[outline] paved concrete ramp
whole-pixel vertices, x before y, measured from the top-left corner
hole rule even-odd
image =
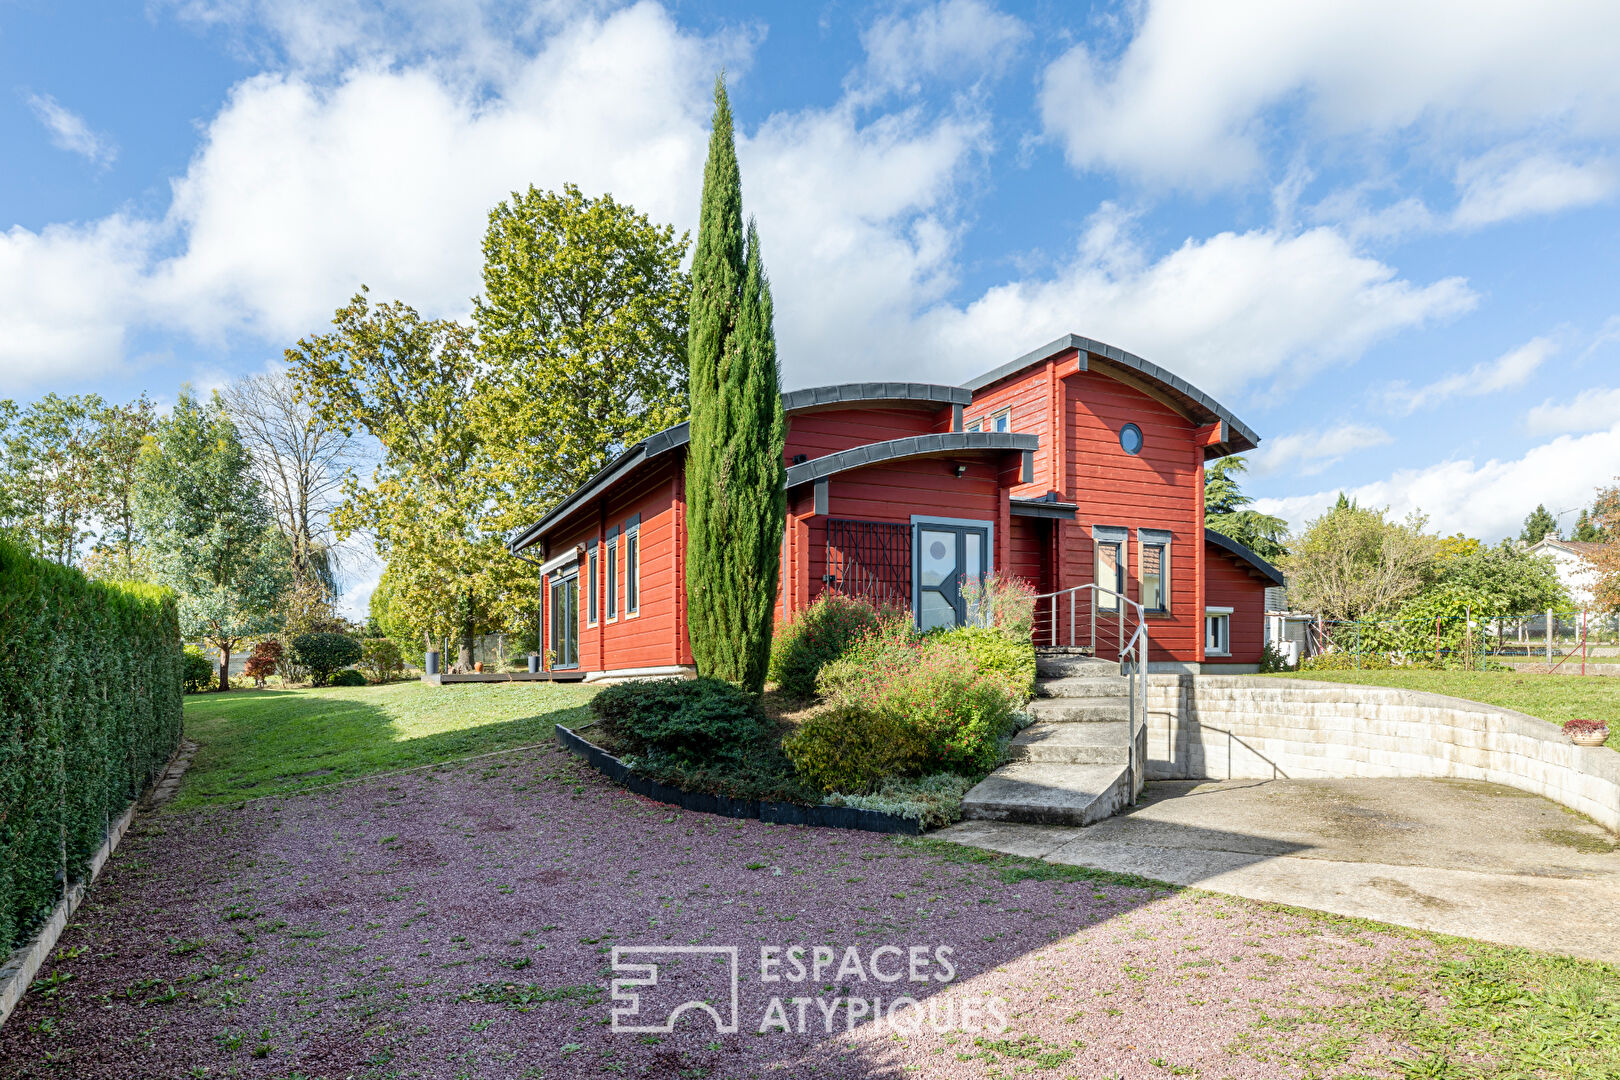
[[[1088,828],[968,820],[935,834],[942,839],[1017,855],[1135,875],[1250,898],[1620,964],[1620,850],[1607,830],[1538,796],[1490,783],[1430,779],[1152,781],[1136,807]]]

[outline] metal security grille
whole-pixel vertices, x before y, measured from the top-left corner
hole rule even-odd
[[[829,520],[827,524],[826,569],[824,580],[830,589],[844,595],[861,598],[876,605],[909,608],[911,579],[911,529],[909,525],[853,520]]]

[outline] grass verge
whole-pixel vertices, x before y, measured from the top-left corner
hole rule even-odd
[[[417,682],[401,682],[380,686],[272,691],[236,691],[188,696],[185,705],[185,734],[200,746],[172,808],[183,808],[283,794],[381,772],[418,766],[551,740],[553,725],[576,726],[591,719],[586,705],[595,688],[541,683],[467,684],[435,687]]]

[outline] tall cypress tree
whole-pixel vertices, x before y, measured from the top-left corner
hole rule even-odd
[[[693,653],[700,674],[724,679],[756,692],[763,687],[768,661],[785,513],[784,420],[781,404],[770,291],[753,222],[744,231],[732,119],[723,81],[717,78],[713,122],[692,273],[688,345],[691,433],[686,469],[688,622]]]

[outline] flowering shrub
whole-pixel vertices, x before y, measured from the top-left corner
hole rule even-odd
[[[971,654],[946,635],[916,635],[907,623],[891,617],[881,621],[878,628],[856,642],[842,657],[823,668],[817,687],[824,698],[840,708],[903,723],[920,734],[928,750],[922,766],[929,771],[980,772],[993,768],[999,751],[999,740],[1011,724],[1012,701],[1003,678],[980,671]]]
[[[996,628],[1013,639],[1027,642],[1031,640],[1036,595],[1033,587],[1024,579],[992,571],[979,580],[970,578],[962,583],[961,592],[967,608],[968,626]]]
[[[1564,732],[1570,735],[1594,734],[1607,731],[1607,724],[1602,721],[1587,719],[1571,719],[1562,725]]]
[[[1036,666],[1034,649],[1027,637],[1021,640],[998,629],[970,625],[942,633],[937,637],[941,644],[961,650],[969,663],[985,676],[999,681],[1014,704],[1021,705],[1033,695]]]
[[[798,698],[808,698],[815,693],[817,677],[823,666],[843,653],[854,640],[877,626],[881,616],[878,609],[861,600],[825,591],[810,605],[785,623],[773,637],[769,676],[785,694]]]

